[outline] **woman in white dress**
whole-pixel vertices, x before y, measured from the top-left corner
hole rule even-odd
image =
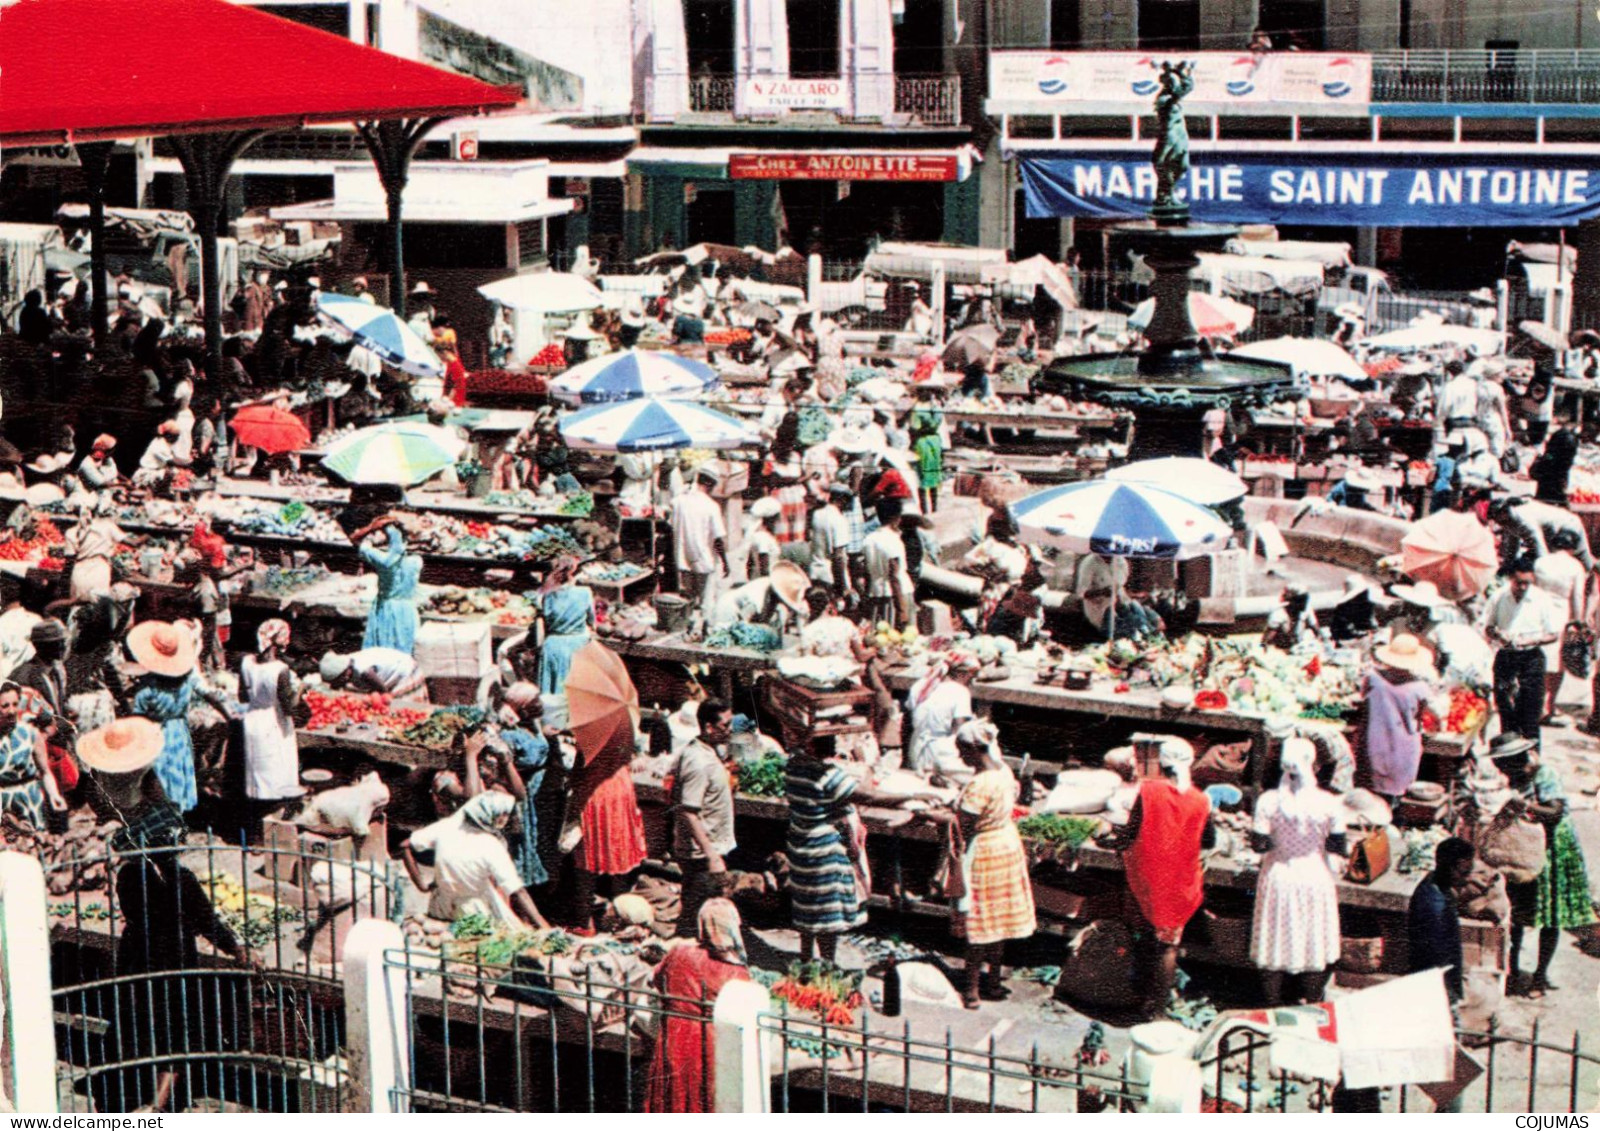
[[[290,641],[290,626],[282,619],[268,619],[257,632],[258,653],[241,660],[239,698],[245,709],[243,718],[245,791],[252,811],[251,825],[302,794],[296,733],[292,714],[300,698],[299,686],[280,654]]]
[[[979,667],[976,658],[966,653],[955,653],[940,662],[910,689],[907,701],[911,719],[911,735],[907,761],[910,769],[925,774],[935,768],[938,740],[952,737],[961,724],[974,717],[970,687]]]
[[[1308,738],[1286,739],[1281,753],[1282,779],[1278,788],[1262,795],[1256,806],[1252,841],[1262,856],[1252,931],[1251,960],[1262,972],[1264,992],[1269,1005],[1285,1004],[1283,992],[1284,975],[1294,975],[1297,983],[1293,1004],[1322,1001],[1328,970],[1340,957],[1341,941],[1337,887],[1329,856],[1345,856],[1343,808],[1338,797],[1318,786],[1315,776],[1316,747]]]

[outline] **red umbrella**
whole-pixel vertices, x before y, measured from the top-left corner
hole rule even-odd
[[[230,423],[230,429],[241,444],[259,449],[269,454],[278,454],[306,447],[310,441],[310,433],[305,423],[292,413],[267,405],[252,405],[239,410]]]
[[[1427,517],[1414,525],[1401,541],[1403,572],[1415,581],[1432,581],[1441,593],[1452,600],[1460,600],[1482,593],[1499,565],[1493,534],[1469,512],[1443,511]]]

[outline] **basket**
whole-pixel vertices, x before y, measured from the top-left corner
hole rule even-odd
[[[1252,918],[1223,915],[1208,909],[1204,912],[1206,928],[1213,960],[1220,964],[1235,965],[1248,965],[1250,960],[1250,947],[1253,924]]]
[[[1342,937],[1340,959],[1338,965],[1341,970],[1352,973],[1376,973],[1381,969],[1384,953],[1384,940],[1382,936],[1370,937],[1353,936],[1346,934]]]

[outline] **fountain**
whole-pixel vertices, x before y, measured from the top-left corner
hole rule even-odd
[[[1155,309],[1145,333],[1148,346],[1141,354],[1092,354],[1056,360],[1038,378],[1041,391],[1132,411],[1136,422],[1128,460],[1202,455],[1202,418],[1208,410],[1243,404],[1259,408],[1299,394],[1292,370],[1282,364],[1215,354],[1197,333],[1188,307],[1189,274],[1199,263],[1197,252],[1220,251],[1239,229],[1224,225],[1189,223],[1189,206],[1176,191],[1190,169],[1189,140],[1181,102],[1193,90],[1192,63],[1163,63],[1155,108],[1161,133],[1151,157],[1157,184],[1149,221],[1127,223],[1112,230],[1111,246],[1119,257],[1129,250],[1142,256],[1154,275],[1151,290]]]

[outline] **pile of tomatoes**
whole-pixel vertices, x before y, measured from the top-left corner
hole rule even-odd
[[[564,349],[560,346],[552,343],[545,346],[528,361],[529,366],[550,367],[564,367],[567,361]]]
[[[36,518],[34,526],[34,537],[26,540],[13,537],[4,542],[0,542],[0,560],[17,562],[30,561],[43,555],[49,547],[61,545],[64,540],[60,530],[46,518]]]
[[[392,731],[403,730],[428,718],[430,712],[421,708],[394,708],[392,697],[385,693],[357,694],[308,690],[304,698],[311,712],[308,729],[325,730],[347,725],[373,725]]]
[[[1451,690],[1446,718],[1442,722],[1434,711],[1425,708],[1420,722],[1425,733],[1469,734],[1480,728],[1487,719],[1489,705],[1486,699],[1469,689],[1459,687]]]
[[[747,342],[753,338],[750,330],[743,328],[725,328],[707,331],[704,335],[704,342],[708,345],[732,345]]]
[[[1569,490],[1569,504],[1587,505],[1600,504],[1600,492],[1581,489]]]

